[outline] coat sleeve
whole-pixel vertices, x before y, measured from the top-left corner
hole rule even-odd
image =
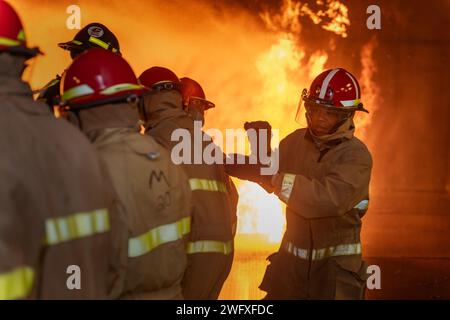
[[[5,170],[0,163],[0,175],[2,178],[2,182],[0,186],[0,300],[22,299],[29,298],[33,287],[35,284],[36,275],[31,261],[29,261],[27,252],[32,250],[27,250],[26,235],[27,233],[25,229],[28,224],[24,223],[23,214],[20,209],[26,199],[26,191],[17,179],[12,175],[10,170]],[[33,228],[40,228],[37,224]]]
[[[372,160],[370,154],[367,149],[359,149],[347,153],[341,158],[339,162],[331,165],[323,177],[318,179],[310,178],[303,175],[295,175],[287,173],[280,173],[275,181],[275,192],[283,202],[287,204],[290,209],[306,218],[319,218],[343,215],[357,204],[364,197],[369,184],[372,165]]]

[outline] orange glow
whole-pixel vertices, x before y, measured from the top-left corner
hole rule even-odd
[[[363,102],[367,109],[373,114],[377,109],[378,105],[377,96],[379,96],[379,87],[373,80],[374,75],[377,70],[377,67],[374,61],[373,56],[373,52],[377,46],[376,38],[373,38],[361,48],[361,60],[362,70],[359,83],[360,83],[361,89],[364,95],[363,98]],[[357,129],[357,134],[361,137],[366,137],[366,130],[365,130],[370,123],[371,118],[361,114],[357,114],[355,117],[358,124]]]
[[[314,77],[323,70],[328,59],[327,51],[316,51],[306,58],[305,49],[300,36],[302,29],[299,17],[306,16],[326,30],[346,38],[349,24],[347,7],[338,1],[316,1],[321,10],[316,12],[304,4],[290,0],[284,0],[280,12],[273,14],[262,12],[258,16],[235,10],[216,11],[214,7],[204,2],[166,1],[133,1],[129,0],[109,1],[107,6],[86,0],[80,0],[76,2],[81,8],[83,25],[95,21],[105,24],[116,34],[121,44],[121,51],[138,75],[144,70],[155,65],[170,67],[180,77],[187,76],[197,80],[203,87],[208,99],[216,104],[216,108],[207,113],[206,129],[242,128],[244,121],[268,120],[274,129],[279,129],[281,139],[300,126],[294,120],[302,89],[308,86]],[[273,195],[268,194],[255,184],[247,182],[237,182],[240,195],[235,263],[220,298],[237,299],[254,299],[262,297],[262,292],[257,289],[266,265],[265,256],[276,250],[285,228],[284,205]],[[10,0],[22,16],[30,44],[38,44],[47,55],[38,59],[33,70],[31,84],[34,89],[42,86],[70,64],[69,54],[55,45],[73,38],[76,32],[65,27],[67,16],[65,10],[73,1],[40,1]],[[375,88],[370,80],[374,71],[370,56],[374,45],[369,43],[362,51],[363,69],[363,86],[364,96],[377,94],[367,88]],[[367,105],[373,104],[367,98]]]

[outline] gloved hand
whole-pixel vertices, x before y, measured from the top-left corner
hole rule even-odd
[[[261,163],[259,148],[263,148],[266,156],[270,158],[271,152],[271,140],[272,134],[271,129],[272,131],[271,125],[266,121],[254,121],[252,122],[245,122],[244,128],[247,132],[247,135],[249,139],[251,151],[251,154],[256,156],[258,160],[258,163]],[[249,134],[250,129],[254,130],[256,134]],[[264,134],[262,130],[265,130],[265,136]]]
[[[234,159],[233,164],[226,164],[224,165],[226,173],[231,176],[236,177],[243,180],[251,181],[257,183],[264,188],[267,192],[272,193],[274,190],[272,183],[273,175],[262,175],[261,170],[264,165],[260,164],[250,164],[248,156],[245,156],[245,164],[238,164],[236,160],[237,160],[237,154],[232,154],[228,156]]]

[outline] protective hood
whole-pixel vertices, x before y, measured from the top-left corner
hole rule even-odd
[[[144,107],[145,116],[143,120],[146,121],[145,126],[146,130],[147,129],[154,127],[163,121],[180,117],[186,117],[186,112],[182,108],[182,101],[181,94],[176,91],[172,90],[170,91],[163,91],[149,95],[144,98]]]
[[[354,122],[352,117],[347,118],[333,133],[327,135],[319,136],[315,135],[310,128],[308,116],[307,118],[308,126],[308,135],[313,141],[319,149],[327,148],[333,145],[335,145],[346,140],[352,139],[354,135],[355,127]]]

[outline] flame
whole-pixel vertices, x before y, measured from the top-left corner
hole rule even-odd
[[[326,2],[319,0],[315,2],[320,9],[316,12],[309,8],[308,4],[304,4],[300,9],[301,15],[308,16],[312,20],[314,24],[322,24],[321,27],[325,30],[330,31],[344,38],[348,37],[347,30],[350,25],[350,21],[348,17],[348,8],[342,3],[338,1],[332,0],[327,0]]]
[[[280,243],[284,231],[285,221],[284,215],[282,213],[282,206],[275,194],[267,195],[266,191],[256,184],[249,182],[243,182],[238,188],[240,199],[238,207],[238,229],[240,234],[260,234],[265,236],[266,242],[273,243]]]
[[[362,96],[362,102],[372,115],[377,109],[379,102],[377,98],[379,95],[380,90],[374,79],[374,77],[377,71],[377,67],[373,57],[373,53],[377,46],[377,42],[376,38],[373,38],[361,48],[361,59],[362,70],[360,78],[359,77]],[[355,120],[358,124],[356,131],[360,137],[366,137],[366,129],[370,123],[372,117],[368,117],[366,114],[358,113],[355,116]]]
[[[260,16],[263,21],[268,29],[277,32],[281,30],[285,30],[291,33],[301,33],[301,25],[298,19],[301,13],[301,8],[300,10],[301,3],[290,0],[283,0],[283,3],[279,13],[272,15],[267,11],[260,13]]]
[[[188,76],[200,81],[209,100],[215,102],[216,108],[207,113],[206,128],[217,128],[225,132],[225,128],[242,128],[244,121],[259,120],[268,120],[274,129],[279,129],[280,139],[304,124],[295,123],[295,116],[302,89],[308,86],[314,77],[323,70],[328,59],[328,53],[321,50],[306,55],[306,46],[302,41],[301,18],[308,17],[323,29],[345,38],[350,24],[347,7],[338,1],[317,1],[314,9],[299,1],[285,0],[277,12],[264,11],[256,15],[237,10],[219,9],[204,1],[192,1],[188,6],[181,0],[170,1],[152,0],[141,2],[128,0],[110,1],[107,9],[101,4],[85,0],[78,0],[82,13],[82,25],[99,20],[115,32],[120,41],[122,54],[138,74],[152,65],[168,66],[181,77]],[[233,291],[228,283],[221,298],[251,298],[260,297],[261,293],[257,288],[265,266],[264,256],[274,249],[279,242],[285,229],[284,206],[274,195],[269,195],[255,183],[237,182],[240,195],[236,258],[239,262],[240,246],[246,244],[258,260],[258,265],[247,273],[232,273],[231,278],[239,282],[239,291]],[[32,2],[23,0],[9,0],[20,11],[31,44],[38,44],[47,55],[37,61],[31,83],[33,88],[39,88],[67,66],[71,62],[67,53],[56,47],[56,43],[72,39],[76,31],[65,29],[66,7],[72,3],[68,0],[51,1],[37,0]],[[363,88],[372,88],[373,69],[368,62],[364,66],[363,77],[368,81]],[[368,45],[362,53],[362,59],[369,62],[373,48]],[[272,147],[278,146],[276,140]],[[35,14],[38,7],[40,14]]]

